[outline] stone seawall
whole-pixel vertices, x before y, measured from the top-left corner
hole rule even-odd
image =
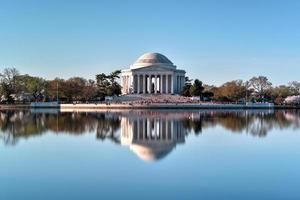
[[[170,103],[168,104],[62,104],[61,103],[60,108],[64,110],[69,109],[273,109],[275,105],[271,104],[253,104],[249,105],[235,104],[174,104]]]
[[[274,104],[250,104],[246,105],[242,104],[185,104],[179,104],[165,103],[157,104],[159,103],[145,104],[92,104],[94,103],[86,104],[59,104],[61,105],[51,103],[49,104],[40,103],[38,104],[35,103],[30,105],[28,104],[19,104],[5,105],[7,104],[0,105],[1,110],[11,109],[9,110],[20,109],[38,109],[42,108],[51,109],[57,109],[70,111],[75,110],[90,110],[88,111],[97,110],[122,109],[128,109],[126,110],[135,109],[300,109],[300,107],[298,106],[272,105]]]

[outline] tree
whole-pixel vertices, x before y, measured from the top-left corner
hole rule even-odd
[[[12,88],[15,92],[17,88],[17,78],[20,74],[18,70],[15,68],[5,68],[1,74],[0,75],[2,80],[0,80],[6,83],[6,84],[11,85]]]
[[[119,76],[121,72],[120,70],[117,70],[107,75],[103,73],[96,75],[96,79],[98,91],[97,92],[99,97],[104,98],[105,96],[109,96],[120,95],[121,93],[121,85],[116,81],[121,77]]]
[[[270,95],[272,99],[276,99],[278,97],[285,98],[289,96],[292,96],[293,95],[293,91],[292,91],[291,87],[285,86],[286,85],[281,85],[274,88],[271,88],[270,91],[271,94]]]
[[[300,95],[300,82],[294,81],[292,82],[290,82],[289,85],[291,89],[295,96],[296,95]]]
[[[63,79],[56,78],[53,80],[47,81],[46,88],[46,94],[47,98],[51,100],[52,101],[56,101],[57,99],[62,100],[66,98],[65,91],[65,80]]]
[[[115,83],[117,78],[118,79],[121,77],[119,75],[121,74],[121,70],[116,70],[112,72],[106,77],[110,80],[111,83]]]
[[[214,93],[210,91],[204,91],[202,95],[205,101],[206,100],[210,100],[214,97]]]
[[[40,100],[42,100],[44,96],[47,84],[46,80],[43,79],[39,77],[34,77],[27,75],[22,75],[24,76],[19,76],[18,79],[21,86],[22,84],[22,91],[30,93],[33,97],[36,102],[40,97]]]
[[[84,96],[86,99],[87,100],[91,100],[95,98],[97,94],[96,91],[97,93],[97,88],[94,80],[88,80],[84,90]]]
[[[105,97],[107,93],[106,91],[107,89],[110,85],[109,81],[106,79],[108,78],[106,74],[102,73],[97,75],[96,75],[97,91],[97,96],[101,97],[99,98],[103,98]]]
[[[13,91],[12,89],[7,83],[3,82],[1,82],[0,87],[1,96],[2,94],[4,98],[8,103],[13,103],[14,101],[11,95],[12,93],[13,95]],[[1,100],[3,100],[2,98]]]
[[[17,82],[17,78],[19,75],[19,73],[17,69],[13,68],[5,68],[2,73],[0,73],[1,92],[9,103],[12,103],[13,101],[11,95],[17,92],[19,87],[18,86]]]
[[[65,83],[65,85],[64,92],[69,102],[74,100],[76,101],[81,100],[84,98],[84,90],[87,82],[86,79],[79,77],[75,77],[68,79]]]
[[[268,78],[264,76],[257,76],[259,77],[254,77],[249,80],[250,85],[251,85],[258,94],[261,99],[263,99],[266,93],[265,94],[266,90],[267,90],[271,87],[272,83],[268,81]]]
[[[241,99],[245,98],[246,94],[246,87],[245,82],[244,84],[242,80],[234,80],[236,81],[231,81],[224,84],[220,87],[218,88],[214,88],[213,90],[215,97],[217,100],[228,101],[234,101],[236,102],[240,100]]]
[[[192,87],[191,82],[193,80],[188,78],[190,77],[185,77],[185,84],[182,90],[181,95],[184,96],[189,97],[191,96],[190,91],[191,85]]]
[[[108,74],[108,78],[110,81],[110,86],[108,87],[107,94],[109,96],[117,95],[117,96],[121,94],[121,85],[115,80],[117,79],[121,78],[120,77],[121,70],[117,70],[113,72],[109,75]]]
[[[193,84],[190,88],[190,94],[193,96],[199,96],[202,100],[202,95],[204,88],[202,82],[197,79],[196,78]]]

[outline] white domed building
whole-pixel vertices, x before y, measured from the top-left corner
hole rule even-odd
[[[185,71],[176,68],[178,67],[172,63],[167,57],[159,53],[147,53],[138,58],[138,60],[128,69],[122,70],[121,78],[122,92],[124,94],[177,94],[181,92],[185,83]]]

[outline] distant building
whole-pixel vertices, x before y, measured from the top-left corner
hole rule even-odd
[[[185,82],[185,71],[176,68],[178,67],[172,63],[167,57],[161,54],[157,53],[146,53],[139,58],[129,69],[122,70],[121,78],[122,92],[124,94],[177,94],[181,92],[184,86]]]

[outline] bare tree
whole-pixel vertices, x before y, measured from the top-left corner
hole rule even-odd
[[[267,89],[269,89],[272,85],[272,83],[268,81],[268,78],[264,76],[257,76],[259,77],[254,77],[249,80],[250,85],[252,86],[255,91],[259,94],[260,98],[263,98]]]
[[[4,95],[8,102],[12,102],[14,100],[10,97],[13,93],[17,93],[19,88],[17,86],[17,78],[19,75],[19,73],[17,69],[13,68],[5,68],[2,73],[0,73],[1,96],[2,95]]]

